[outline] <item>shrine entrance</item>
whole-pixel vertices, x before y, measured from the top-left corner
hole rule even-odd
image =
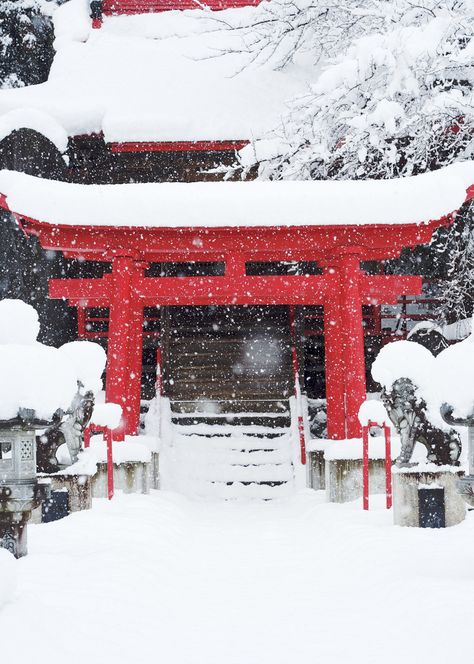
[[[144,314],[147,307],[170,308],[177,324],[170,326],[168,342],[169,370],[181,353],[182,365],[175,389],[198,390],[197,365],[202,375],[214,376],[224,392],[238,384],[235,372],[230,377],[212,358],[213,350],[195,344],[189,356],[207,358],[203,365],[186,364],[184,356],[193,343],[193,328],[210,324],[212,307],[233,312],[227,320],[238,330],[237,311],[269,311],[283,322],[278,343],[282,352],[282,366],[268,373],[280,390],[288,369],[284,337],[287,328],[284,311],[303,305],[323,308],[325,379],[329,438],[338,439],[359,437],[358,409],[366,396],[363,307],[395,304],[400,295],[420,295],[423,281],[419,276],[368,274],[362,265],[398,257],[402,249],[428,243],[435,229],[452,221],[451,211],[434,221],[420,222],[423,201],[415,195],[419,180],[423,193],[425,179],[387,183],[284,182],[181,185],[135,185],[92,187],[34,180],[36,195],[31,194],[31,178],[21,186],[21,196],[30,195],[28,217],[17,210],[13,212],[23,232],[37,236],[43,248],[62,251],[67,258],[106,263],[110,271],[97,278],[50,279],[49,297],[62,299],[76,307],[103,307],[109,310],[106,399],[123,407],[123,422],[119,437],[139,431]],[[276,269],[257,274],[255,264],[307,263],[317,264],[317,270],[282,274]],[[247,371],[237,348],[229,342],[234,370]],[[223,344],[228,330],[209,329],[208,342]],[[192,271],[181,273],[164,268],[181,264],[193,265]],[[18,174],[4,184],[15,192],[18,181],[29,176]],[[401,210],[401,188],[407,188],[410,206]],[[463,189],[456,179],[451,200],[459,200]],[[258,343],[258,336],[239,339],[244,346]],[[214,273],[196,269],[204,264],[218,266]],[[171,331],[180,329],[185,339],[179,350],[178,337]],[[7,191],[0,199],[3,208],[9,209]],[[274,192],[279,192],[278,205],[269,206]],[[39,216],[53,215],[54,222],[38,221]],[[72,209],[70,195],[77,198],[79,211]],[[370,211],[370,223],[364,223],[362,211]],[[249,370],[247,385],[258,380]],[[40,208],[44,201],[54,201],[54,206]],[[391,204],[398,220],[391,224]],[[352,199],[341,197],[344,190]],[[255,331],[261,323],[256,316]]]

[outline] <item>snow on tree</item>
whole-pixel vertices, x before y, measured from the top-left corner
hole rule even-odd
[[[322,2],[315,5],[305,1],[278,0],[269,4],[265,3],[253,25],[242,28],[245,47],[252,61],[271,60],[276,67],[289,67],[296,58],[309,58],[317,72],[316,79],[305,94],[289,102],[288,112],[279,125],[267,136],[260,136],[240,153],[240,163],[245,172],[257,164],[261,178],[294,179],[310,179],[383,178],[410,175],[433,169],[472,156],[474,115],[473,72],[474,41],[472,37],[474,24],[474,4],[464,0],[421,0],[415,4],[409,0],[354,2]]]
[[[49,16],[57,4],[54,0],[6,0],[0,3],[0,88],[9,88],[40,83],[46,80],[53,57],[53,28]]]
[[[440,301],[437,314],[442,323],[452,323],[470,318],[474,312],[474,206],[471,202],[469,206],[465,206],[456,218],[455,223],[442,233],[437,233],[432,243],[433,249],[446,259],[446,270],[440,294]]]

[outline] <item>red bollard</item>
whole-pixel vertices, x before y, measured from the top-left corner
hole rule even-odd
[[[391,459],[391,434],[390,427],[386,424],[384,424],[385,444],[385,459],[386,481],[386,506],[389,510],[392,506],[392,489],[391,466],[392,466]]]
[[[114,475],[113,452],[113,446],[112,431],[108,428],[104,428],[104,436],[106,441],[107,447],[107,478],[108,496],[108,500],[112,499],[114,495]]]
[[[371,423],[369,422],[367,426],[363,426],[363,509],[368,511],[369,507],[369,452],[368,447],[369,427]]]

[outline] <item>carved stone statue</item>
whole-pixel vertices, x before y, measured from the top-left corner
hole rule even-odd
[[[64,420],[63,413],[56,414],[52,424],[42,435],[37,437],[37,468],[39,472],[51,473],[56,472],[61,468],[56,456],[57,450],[61,445],[66,444],[71,458],[71,463],[75,463],[82,448],[83,434],[91,418],[94,405],[94,396],[91,391],[81,394],[80,386],[71,405],[71,409],[66,413],[67,417]]]
[[[438,428],[428,421],[426,414],[426,403],[416,395],[415,387],[411,380],[406,378],[400,378],[394,382],[389,392],[384,390],[382,394],[382,400],[392,422],[401,438],[401,453],[395,462],[397,466],[402,467],[410,466],[414,448],[416,442],[422,443],[426,447],[428,454],[428,461],[437,465],[447,465],[458,466],[461,452],[461,443],[459,434],[453,429],[446,432]]]

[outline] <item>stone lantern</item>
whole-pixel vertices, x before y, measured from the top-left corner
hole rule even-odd
[[[36,471],[36,443],[35,430],[44,428],[50,423],[36,419],[34,410],[20,409],[16,418],[9,420],[0,421],[0,546],[10,551],[17,558],[26,555],[27,551],[26,525],[33,509],[50,496],[50,484],[38,481]]]

